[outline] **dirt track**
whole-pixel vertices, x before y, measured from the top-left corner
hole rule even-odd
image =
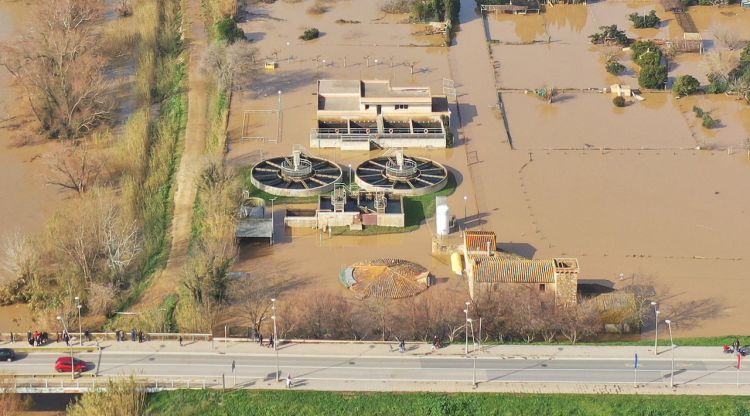
[[[197,190],[196,179],[200,172],[203,161],[203,155],[207,122],[208,81],[200,70],[200,58],[207,45],[207,37],[201,12],[200,0],[187,1],[185,14],[190,26],[188,37],[190,48],[190,56],[188,72],[188,115],[184,145],[178,170],[175,179],[174,207],[171,231],[171,247],[166,267],[149,288],[141,301],[141,307],[154,306],[161,302],[166,295],[174,291],[179,285],[180,276],[188,254],[193,208]]]

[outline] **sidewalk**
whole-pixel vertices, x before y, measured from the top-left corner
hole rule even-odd
[[[653,353],[653,346],[535,345],[491,345],[481,348],[469,343],[469,354],[478,358],[521,359],[586,359],[633,360],[636,353],[640,360],[672,360],[672,350],[667,346],[660,346],[658,356]],[[453,358],[465,356],[465,344],[458,342],[433,352],[429,343],[407,343],[405,353],[398,352],[397,343],[337,342],[318,342],[306,341],[285,343],[278,348],[280,355],[295,356],[323,356],[396,357],[432,357]],[[129,341],[119,342],[109,340],[98,343],[104,352],[131,353],[145,353],[224,354],[272,355],[274,350],[266,346],[261,346],[254,342],[226,341],[218,339],[213,341],[184,341],[181,347],[177,341],[168,341],[154,340],[141,343]],[[677,346],[674,351],[675,358],[679,360],[694,359],[698,360],[731,361],[737,359],[732,355],[723,353],[721,347],[683,347]],[[60,348],[67,348],[64,343],[51,343],[46,346],[30,348],[26,342],[1,342],[0,347],[29,349],[33,352],[53,351],[58,352]],[[96,348],[97,343],[93,342],[83,342],[83,347]],[[77,343],[71,343],[75,349],[79,348]]]

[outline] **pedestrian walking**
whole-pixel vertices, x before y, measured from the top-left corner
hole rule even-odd
[[[274,346],[274,339],[272,334],[269,338],[269,348],[273,348]]]
[[[261,334],[259,334],[259,345],[262,346],[263,346],[263,335]]]
[[[138,342],[141,343],[143,342],[143,331],[139,331],[138,334]]]
[[[433,340],[431,348],[431,352],[432,352],[436,351],[438,342],[438,339],[436,335],[433,338]]]
[[[131,341],[134,342],[136,341],[136,332],[135,328],[132,328],[131,333]]]
[[[15,336],[13,332],[12,333],[11,331],[10,336],[11,343],[15,343]]]
[[[183,339],[181,335],[178,338],[180,348],[181,347],[183,346]]]
[[[69,340],[70,342],[70,337],[68,333],[65,331],[63,334],[63,338],[66,344],[66,346],[70,346]]]
[[[399,347],[399,352],[404,353],[405,351],[405,342],[404,340],[400,340]]]
[[[286,382],[286,386],[289,390],[292,386],[292,377],[290,373],[287,375]]]

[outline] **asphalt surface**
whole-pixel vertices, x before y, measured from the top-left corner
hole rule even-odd
[[[642,358],[636,375],[633,359],[599,358],[550,358],[536,359],[489,357],[470,358],[451,356],[423,356],[403,355],[394,351],[391,356],[355,356],[293,355],[280,353],[278,362],[281,379],[292,373],[295,384],[312,388],[329,382],[350,384],[365,389],[370,385],[375,390],[385,389],[382,383],[430,383],[441,382],[472,383],[475,376],[478,383],[629,384],[669,386],[672,366],[670,357]],[[87,373],[102,376],[135,374],[141,376],[181,379],[197,379],[224,376],[239,386],[251,387],[274,381],[276,373],[276,357],[272,352],[260,354],[237,353],[157,352],[105,352],[100,353],[81,353],[76,356],[91,364]],[[733,385],[737,383],[737,369],[726,359],[679,359],[675,361],[674,383],[680,385]],[[0,370],[19,374],[43,376],[54,372],[54,360],[62,354],[50,352],[36,352],[31,354],[22,354],[17,361],[0,363]],[[741,375],[740,385],[750,385],[750,376]],[[236,363],[232,374],[232,361]]]

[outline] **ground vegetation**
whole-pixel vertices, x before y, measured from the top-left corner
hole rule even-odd
[[[286,412],[305,415],[310,414],[349,415],[355,412],[363,416],[388,414],[392,415],[427,416],[446,415],[457,416],[510,414],[515,415],[532,415],[543,414],[551,416],[583,415],[601,415],[624,416],[649,414],[694,416],[710,414],[718,416],[743,415],[750,412],[750,400],[743,396],[705,396],[591,395],[464,393],[454,394],[432,393],[352,393],[297,391],[257,391],[241,390],[228,393],[209,390],[179,390],[155,394],[148,402],[149,414],[156,416],[174,414],[193,415],[254,414],[274,414]]]

